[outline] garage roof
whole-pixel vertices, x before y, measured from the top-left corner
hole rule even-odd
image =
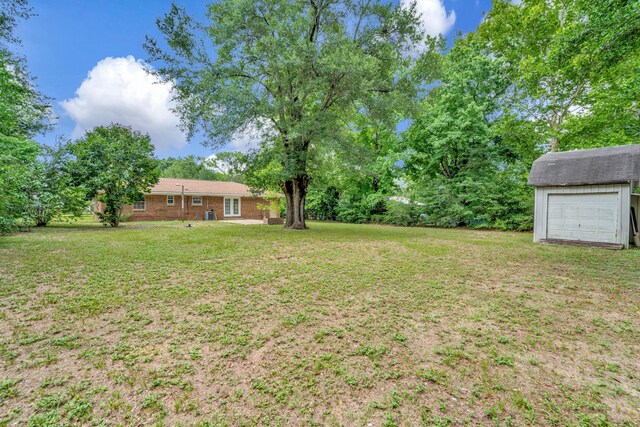
[[[559,186],[620,183],[632,181],[640,181],[640,144],[563,152],[551,152],[544,155],[534,161],[528,181],[528,185],[539,186]]]

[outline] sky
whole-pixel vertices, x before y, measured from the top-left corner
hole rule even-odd
[[[23,41],[19,50],[26,58],[39,90],[51,98],[57,122],[55,129],[47,134],[36,138],[38,142],[50,144],[58,138],[78,138],[95,126],[120,123],[149,134],[159,158],[193,155],[205,157],[218,151],[247,150],[256,141],[250,135],[244,134],[230,140],[226,146],[214,149],[202,145],[202,139],[197,136],[189,142],[177,126],[180,120],[171,112],[171,94],[169,88],[156,82],[144,69],[146,54],[143,48],[145,36],[160,37],[154,21],[169,10],[171,0],[31,0],[30,4],[37,15],[19,24],[16,33]],[[441,34],[450,40],[459,32],[466,33],[475,29],[491,6],[490,0],[416,0],[426,32],[434,35]],[[177,0],[194,17],[202,21],[206,10],[205,1]]]

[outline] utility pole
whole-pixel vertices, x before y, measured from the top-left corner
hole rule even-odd
[[[177,184],[175,185],[181,187],[181,221],[184,222],[184,211],[185,207],[184,196],[185,186],[182,184]]]

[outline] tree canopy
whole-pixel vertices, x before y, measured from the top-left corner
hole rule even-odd
[[[20,41],[15,35],[14,30],[19,21],[30,17],[33,13],[25,0],[12,1],[2,0],[0,10],[0,234],[13,230],[20,220],[29,224],[33,218],[35,199],[36,173],[38,169],[38,155],[41,149],[31,138],[50,129],[50,106],[47,98],[36,89],[33,77],[28,72],[25,59],[14,52],[15,47],[19,46]]]
[[[32,177],[34,197],[34,219],[37,226],[46,226],[52,219],[74,219],[87,212],[88,204],[82,187],[73,182],[70,168],[74,164],[68,148],[68,142],[60,142],[55,146],[42,146],[40,152],[40,158],[37,165],[36,174]]]
[[[637,101],[637,78],[634,84],[636,89],[629,91],[618,86],[620,79],[625,79],[624,65],[632,61],[637,71],[637,58],[640,51],[640,9],[635,1],[617,0],[594,1],[580,0],[553,2],[542,0],[527,0],[517,3],[506,0],[496,0],[485,20],[478,28],[478,33],[493,55],[504,60],[508,67],[512,81],[511,95],[507,102],[510,109],[519,116],[536,123],[535,130],[540,141],[546,143],[551,151],[561,150],[565,140],[572,138],[572,131],[582,128],[576,122],[576,118],[613,117],[602,103],[602,96],[615,103],[618,109],[627,109]],[[600,140],[606,132],[606,128],[598,135],[594,126],[589,126],[591,139]]]
[[[154,154],[154,148],[150,141],[150,137],[128,127],[116,124],[105,127],[101,126],[88,132],[81,138],[70,145],[69,149],[75,159],[70,168],[72,177],[75,184],[84,188],[86,200],[96,200],[104,204],[104,211],[97,214],[101,222],[116,228],[122,219],[123,206],[141,200],[144,194],[159,180],[159,163]]]
[[[414,75],[423,77],[419,105],[400,117],[412,119],[409,128],[395,141],[391,141],[387,155],[375,159],[353,150],[342,159],[338,152],[323,156],[324,168],[309,189],[309,213],[315,217],[361,222],[382,221],[394,223],[529,229],[533,219],[533,191],[526,183],[532,161],[546,151],[636,143],[640,134],[639,36],[640,22],[637,2],[615,1],[592,2],[588,1],[549,2],[541,0],[507,1],[497,0],[476,32],[458,36],[449,50],[443,49],[441,56],[426,56],[428,67],[421,70],[419,61],[414,68]],[[377,176],[376,164],[392,181],[378,194],[358,176]],[[371,134],[371,127],[361,127],[356,141],[365,141]],[[393,135],[393,124],[380,127]]]
[[[146,47],[151,59],[158,63],[157,73],[175,85],[179,111],[183,125],[191,135],[199,128],[214,145],[224,143],[235,133],[254,128],[263,133],[264,147],[281,166],[279,184],[287,199],[287,228],[305,228],[304,206],[309,180],[309,165],[314,163],[317,149],[330,143],[345,143],[343,131],[363,101],[375,93],[381,96],[388,93],[413,90],[410,68],[412,57],[406,54],[422,39],[414,6],[404,7],[380,1],[344,1],[316,0],[302,1],[280,0],[268,1],[225,0],[209,5],[206,24],[197,23],[181,8],[174,4],[168,14],[157,21],[168,47],[165,51],[156,40],[147,39]]]
[[[160,160],[160,176],[167,178],[198,179],[196,180],[226,180],[224,174],[219,173],[214,170],[208,164],[207,159],[190,155],[183,158],[169,158]]]
[[[34,14],[26,0],[0,0],[0,232],[7,232],[23,221],[45,224],[53,217],[80,212],[84,203],[96,196],[108,205],[101,219],[114,226],[119,223],[123,204],[134,202],[159,177],[241,181],[258,191],[285,193],[287,211],[285,228],[306,229],[305,217],[346,221],[526,229],[532,227],[533,190],[525,184],[532,161],[544,152],[638,143],[640,136],[640,11],[637,1],[617,0],[518,1],[496,0],[476,31],[457,35],[452,43],[424,35],[415,5],[381,0],[222,0],[208,5],[205,21],[196,20],[175,4],[157,22],[161,39],[147,38],[145,46],[157,76],[174,88],[175,109],[188,136],[202,136],[210,148],[220,148],[233,139],[248,134],[261,136],[260,145],[247,153],[227,152],[205,159],[190,156],[157,161],[148,137],[118,124],[93,130],[67,148],[39,147],[31,138],[50,129],[50,100],[38,91],[22,57],[15,52],[20,45],[14,31],[16,24]]]

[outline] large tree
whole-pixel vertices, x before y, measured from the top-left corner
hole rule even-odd
[[[620,86],[615,83],[626,74],[617,74],[611,70],[625,71],[619,66],[640,51],[640,8],[637,1],[619,0],[569,0],[565,1],[525,0],[518,2],[507,0],[495,0],[492,9],[477,30],[491,48],[492,54],[504,60],[509,66],[513,83],[511,105],[513,113],[532,122],[541,142],[547,142],[550,151],[557,151],[563,148],[564,140],[571,137],[571,131],[576,128],[575,117],[587,117],[592,122],[606,122],[600,114],[607,111],[596,104],[608,98],[620,105]],[[623,103],[623,109],[635,103],[635,99],[627,98]]]
[[[567,131],[562,141],[563,149],[588,148],[627,144],[632,144],[640,142],[640,96],[640,52],[623,62],[602,72],[605,77],[593,84],[587,96],[589,108],[572,115],[567,119],[566,127]]]
[[[15,53],[15,48],[21,43],[13,31],[20,20],[29,18],[33,13],[25,0],[0,0],[0,234],[14,229],[19,220],[31,222],[34,205],[34,191],[35,183],[34,176],[38,170],[37,157],[40,151],[38,144],[31,140],[32,136],[50,129],[49,115],[50,107],[47,98],[36,89],[33,77],[28,73],[25,58]]]
[[[424,99],[411,127],[403,135],[403,142],[406,148],[404,165],[416,196],[425,204],[430,224],[445,226],[472,225],[494,226],[506,228],[527,228],[531,192],[526,188],[526,181],[519,174],[523,163],[528,167],[529,153],[536,148],[513,139],[503,137],[504,121],[514,123],[514,119],[504,113],[503,98],[511,86],[507,66],[502,59],[492,56],[488,47],[472,33],[465,37],[457,39],[453,47],[444,57],[439,83]]]
[[[206,167],[209,168],[226,177],[228,181],[243,183],[244,181],[244,174],[246,171],[248,163],[248,157],[245,153],[237,151],[229,151],[225,152],[221,152],[208,157],[205,162]]]
[[[170,178],[192,179],[201,180],[219,180],[225,178],[225,177],[208,167],[207,159],[199,157],[195,158],[192,154],[183,158],[172,158],[162,159],[160,162],[161,177]]]
[[[458,175],[481,170],[494,162],[498,149],[492,126],[501,115],[501,99],[510,85],[503,61],[491,57],[488,51],[473,33],[465,38],[457,38],[453,48],[443,57],[442,72],[439,78],[439,84],[425,97],[410,129],[404,136],[407,151],[406,164],[408,169],[419,175],[440,176],[449,179],[455,179]]]
[[[19,39],[14,35],[14,30],[19,20],[22,19],[26,20],[33,15],[33,10],[28,4],[28,0],[0,0],[0,40],[12,43],[19,43]]]
[[[169,48],[165,51],[156,40],[148,39],[146,45],[150,58],[158,63],[157,74],[174,84],[178,111],[190,136],[200,129],[212,144],[224,144],[236,133],[256,129],[262,133],[265,147],[282,166],[278,177],[280,189],[286,196],[287,213],[286,228],[305,229],[304,208],[309,180],[309,169],[318,147],[340,139],[362,100],[372,93],[383,94],[412,87],[408,70],[414,56],[406,54],[420,41],[419,19],[413,6],[404,7],[383,0],[224,0],[208,6],[208,24],[199,24],[174,4],[169,12],[157,22]]]
[[[13,137],[30,138],[39,133],[43,133],[51,128],[49,99],[38,91],[35,86],[33,77],[28,72],[25,58],[15,53],[15,47],[20,45],[20,41],[14,34],[15,27],[20,19],[27,19],[34,14],[25,0],[0,0],[0,135]]]
[[[118,226],[121,220],[123,206],[141,200],[145,192],[159,180],[159,163],[154,154],[154,147],[150,141],[150,137],[128,127],[116,124],[105,127],[98,127],[86,133],[84,137],[69,145],[69,149],[75,159],[70,169],[75,184],[84,188],[86,201],[96,199],[104,204],[104,211],[97,215],[104,225]]]

